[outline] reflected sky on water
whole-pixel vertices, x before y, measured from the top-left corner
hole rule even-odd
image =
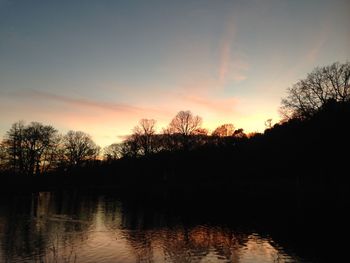
[[[165,211],[158,208],[153,210],[152,206],[133,205],[114,196],[79,194],[77,192],[59,193],[43,192],[23,195],[1,196],[0,209],[0,262],[151,262],[237,262],[244,263],[253,262],[257,263],[270,262],[307,262],[296,255],[290,250],[280,245],[267,233],[260,233],[246,226],[242,227],[223,223],[213,223],[209,221],[193,219],[190,211],[183,212],[192,220],[187,220],[180,214],[172,213],[169,207]]]

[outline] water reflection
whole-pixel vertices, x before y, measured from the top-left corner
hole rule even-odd
[[[276,244],[271,238],[246,229],[242,230],[223,224],[219,224],[187,222],[179,217],[146,207],[129,205],[114,197],[62,192],[58,193],[42,192],[28,195],[0,197],[0,262],[172,262],[291,262],[301,262],[303,261]]]

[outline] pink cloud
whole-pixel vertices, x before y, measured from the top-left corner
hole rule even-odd
[[[198,95],[183,95],[183,99],[187,101],[196,107],[201,107],[213,112],[228,114],[232,113],[238,101],[236,98],[232,98],[216,99],[211,98]]]
[[[138,107],[120,103],[115,103],[92,100],[81,98],[76,98],[60,95],[59,95],[44,91],[30,90],[32,91],[26,91],[18,92],[17,95],[21,95],[26,97],[38,99],[51,100],[57,101],[63,103],[69,104],[73,106],[84,107],[92,107],[106,110],[115,111],[138,112],[137,111],[145,110]]]
[[[157,120],[157,127],[160,131],[162,127],[166,127],[179,110],[190,110],[195,114],[199,115],[212,126],[215,126],[215,120],[235,115],[235,110],[238,100],[234,98],[218,98],[213,96],[209,89],[215,81],[209,81],[207,84],[205,81],[194,86],[203,87],[207,90],[201,93],[201,89],[184,89],[180,92],[165,92],[152,94],[154,95],[143,100],[142,106],[138,107],[131,105],[119,103],[105,102],[92,99],[70,97],[51,93],[50,92],[33,90],[7,94],[6,107],[11,108],[16,104],[15,114],[8,114],[8,122],[16,121],[15,116],[26,121],[37,121],[52,125],[64,133],[68,130],[81,130],[90,133],[99,145],[104,146],[114,142],[123,139],[126,134],[130,134],[133,128],[141,118],[153,118]]]
[[[236,33],[237,30],[234,21],[233,16],[227,21],[226,31],[222,39],[221,47],[219,53],[220,51],[219,65],[218,74],[218,78],[219,82],[223,85],[230,81],[239,82],[245,80],[247,77],[247,70],[249,69],[249,65],[245,58],[244,54],[240,53],[237,51],[232,52],[234,45],[235,39],[237,34]]]

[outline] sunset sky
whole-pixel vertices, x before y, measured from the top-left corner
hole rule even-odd
[[[278,112],[281,99],[286,93],[286,89],[303,77],[315,67],[327,65],[337,61],[344,62],[350,59],[350,0],[298,0],[282,1],[244,0],[240,1],[220,0],[161,0],[70,1],[0,0],[0,137],[4,135],[13,123],[19,120],[40,122],[52,125],[64,134],[69,130],[81,130],[90,134],[99,145],[104,146],[120,140],[124,135],[129,134],[140,118],[156,118],[158,130],[165,127],[179,110],[190,110],[203,118],[203,126],[211,131],[220,124],[231,123],[247,132],[263,131],[265,119],[272,118],[274,123],[280,119]]]

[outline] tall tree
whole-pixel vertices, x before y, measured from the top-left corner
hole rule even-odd
[[[156,131],[155,129],[156,121],[153,119],[141,119],[136,127],[134,127],[133,132],[134,138],[136,139],[137,143],[142,151],[144,155],[146,155],[150,153],[154,150],[154,144],[153,135],[154,137]]]
[[[299,81],[290,88],[288,90],[288,94],[286,98],[282,100],[281,113],[285,118],[309,118],[330,100],[341,102],[350,101],[350,87],[349,83],[350,75],[350,63],[347,62],[342,64],[338,63],[334,63],[329,66],[315,68],[305,79]]]
[[[23,149],[24,133],[25,126],[23,121],[21,121],[14,123],[11,127],[11,128],[6,134],[4,141],[4,146],[6,149],[8,161],[7,159],[7,165],[11,170],[14,173],[23,173],[24,169],[24,153]]]
[[[140,155],[141,155],[140,148],[137,139],[135,135],[130,135],[132,136],[128,136],[124,141],[121,146],[121,152],[123,157],[130,157],[134,158]]]
[[[57,138],[57,130],[49,125],[44,125],[37,122],[33,122],[26,126],[25,126],[23,122],[14,123],[8,132],[4,141],[8,158],[8,163],[13,173],[21,173],[30,175],[39,174],[42,172],[43,167],[48,166],[49,160],[53,160],[50,156],[52,149],[56,146]]]
[[[185,136],[191,135],[196,129],[200,128],[202,122],[202,118],[198,116],[193,115],[191,111],[181,111],[177,113],[177,114],[172,120],[169,125],[169,129],[170,129],[172,133],[177,133],[181,134]]]
[[[66,160],[70,166],[81,166],[84,162],[94,160],[96,159],[99,153],[99,148],[93,141],[89,135],[81,131],[70,131],[63,137],[64,155]]]
[[[172,141],[174,146],[176,145],[185,150],[188,150],[193,144],[193,140],[191,140],[191,135],[195,135],[201,128],[202,118],[196,115],[193,115],[191,111],[180,111],[172,120],[169,125],[168,129],[167,129],[171,136]]]
[[[50,148],[51,149],[53,147],[56,134],[57,134],[57,130],[51,126],[42,124],[37,122],[33,122],[25,128],[24,133],[24,138],[25,149],[27,164],[28,174],[39,174],[43,158]]]

